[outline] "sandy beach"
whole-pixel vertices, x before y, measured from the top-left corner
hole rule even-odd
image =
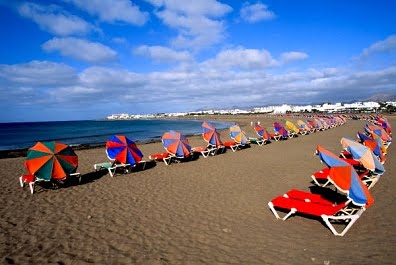
[[[23,190],[19,185],[18,178],[24,172],[23,157],[0,159],[0,184],[1,188],[0,225],[1,234],[0,245],[1,260],[3,264],[395,264],[396,256],[395,202],[396,168],[395,143],[389,147],[385,166],[386,172],[371,190],[375,202],[361,217],[344,237],[336,237],[319,220],[296,216],[285,221],[277,220],[266,205],[269,201],[293,188],[309,191],[312,173],[325,167],[314,154],[316,145],[320,145],[337,154],[341,151],[340,138],[347,136],[355,139],[357,131],[362,131],[366,121],[349,119],[345,125],[324,131],[262,146],[255,145],[233,153],[229,150],[223,154],[167,166],[161,161],[144,170],[110,177],[106,171],[96,172],[92,169],[95,163],[108,161],[104,147],[77,151],[79,162],[78,171],[83,174],[81,184],[52,190],[38,187],[32,196],[26,186]],[[241,125],[248,135],[257,137],[249,122],[259,122],[270,129],[274,121],[285,122],[286,118],[269,119],[262,116],[218,117],[231,120]],[[138,145],[147,159],[150,154],[164,151],[161,142]],[[189,137],[192,146],[205,146],[202,136]],[[229,141],[228,131],[221,131],[222,141]],[[394,116],[389,118],[392,128],[396,128]]]

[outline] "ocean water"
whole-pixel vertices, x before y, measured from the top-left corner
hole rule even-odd
[[[165,120],[160,119],[156,120],[141,120],[99,121],[94,120],[82,121],[37,122],[15,123],[0,123],[0,150],[11,150],[31,147],[38,141],[50,141],[54,140],[74,146],[83,144],[92,145],[99,145],[103,144],[113,135],[117,134],[124,135],[136,142],[144,142],[154,140],[159,140],[164,132],[171,130],[175,130],[180,132],[185,135],[194,135],[202,133],[202,121],[194,120]],[[224,129],[229,127],[231,123],[224,122],[210,121],[217,129]]]

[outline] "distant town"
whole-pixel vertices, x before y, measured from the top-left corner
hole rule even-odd
[[[128,114],[124,113],[120,114],[113,114],[105,118],[111,120],[136,119],[149,119],[169,117],[197,116],[204,115],[238,115],[261,114],[276,114],[299,113],[372,113],[387,112],[389,113],[396,112],[396,101],[379,102],[371,101],[367,102],[341,103],[330,104],[332,103],[327,103],[315,105],[305,105],[299,106],[286,104],[262,107],[257,107],[249,109],[241,109],[237,108],[233,109],[211,110],[205,110],[186,112],[167,113],[145,114]]]

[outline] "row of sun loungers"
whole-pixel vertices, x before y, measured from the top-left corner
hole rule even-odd
[[[376,155],[373,151],[375,147],[368,147],[363,145],[364,141],[362,136],[358,134],[358,140],[354,142],[344,138],[340,139],[343,149],[338,158],[321,147],[316,148],[318,153],[324,152],[320,156],[322,161],[327,165],[327,167],[312,174],[311,176],[313,183],[319,187],[315,192],[309,192],[293,189],[271,200],[268,204],[269,208],[276,218],[284,221],[294,215],[299,215],[317,218],[322,220],[334,235],[339,236],[344,236],[367,208],[373,203],[373,199],[368,191],[378,182],[380,176],[386,171],[382,166],[385,161],[386,150],[391,143],[391,139],[384,135],[383,137],[375,134],[373,130],[366,130],[366,136],[373,140],[383,138],[378,143],[377,148],[383,148],[380,154]],[[363,151],[367,151],[367,155],[359,157],[350,146],[357,146],[356,150]],[[340,196],[336,191],[340,191],[346,195]],[[371,158],[374,160],[374,165],[369,164]],[[336,192],[330,189],[331,186],[335,186]],[[280,212],[285,213],[282,217]],[[366,129],[370,126],[366,124]],[[349,142],[349,146],[345,145]]]

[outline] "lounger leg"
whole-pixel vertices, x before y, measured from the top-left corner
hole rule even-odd
[[[32,195],[34,192],[34,182],[30,182],[29,185],[31,193]]]
[[[164,163],[167,165],[169,165],[171,162],[172,157],[166,157],[168,158],[163,158]]]
[[[20,185],[23,189],[24,186],[24,183],[22,179],[23,178],[22,175],[19,179],[20,183]]]
[[[277,219],[280,219],[284,221],[291,216],[291,215],[296,213],[297,211],[297,209],[293,208],[286,214],[283,218],[279,216],[278,212],[276,211],[272,202],[269,202],[268,205],[271,210]]]
[[[321,216],[323,220],[335,236],[344,236],[361,215],[364,210],[365,209],[362,209],[355,214],[353,215],[331,216],[323,215]],[[340,232],[337,231],[330,221],[330,219],[333,220],[346,220],[350,219],[348,223],[344,229]]]
[[[312,174],[311,177],[313,180],[315,184],[316,185],[320,187],[326,187],[330,182],[330,180],[327,180],[327,182],[323,184],[320,184],[317,180]]]

